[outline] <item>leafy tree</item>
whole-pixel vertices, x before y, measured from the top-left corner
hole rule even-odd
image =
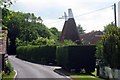
[[[51,38],[56,40],[57,41],[58,41],[60,37],[60,33],[57,28],[53,27],[49,29],[52,34],[51,33]]]
[[[50,44],[50,42],[53,43],[55,39],[56,42],[59,38],[60,34],[60,32],[55,28],[48,29],[43,23],[42,25],[42,21],[43,21],[40,16],[38,17],[36,17],[33,13],[29,13],[17,12],[11,11],[5,8],[3,8],[2,11],[3,12],[2,17],[2,22],[4,26],[3,29],[7,29],[8,31],[8,38],[10,39],[10,43],[9,47],[11,55],[13,52],[15,55],[16,51],[16,45],[18,46],[23,45],[27,45],[34,40],[35,41],[40,37],[44,38],[43,39],[43,40],[45,39],[47,43],[45,43],[46,44]],[[17,37],[17,41],[16,39]],[[43,43],[44,45],[44,41]]]
[[[32,45],[46,45],[55,44],[55,43],[54,39],[51,39],[40,37],[38,39],[34,40],[31,42],[29,43]]]
[[[10,6],[12,3],[12,1],[10,0],[0,0],[0,6],[5,8],[10,7]]]
[[[105,33],[109,32],[110,29],[116,25],[112,22],[106,26],[104,26],[104,28],[103,32]]]
[[[118,29],[119,28],[116,28],[112,27],[109,31],[109,32],[106,33],[103,37],[103,55],[106,62],[107,64],[108,62],[108,65],[112,68],[119,68],[120,70],[120,64],[119,66],[120,60],[119,61],[120,54],[120,50],[119,52],[120,48],[120,35],[119,37],[120,33]]]
[[[41,23],[41,25],[43,21],[41,17],[39,16],[37,19],[37,21]]]
[[[70,46],[71,45],[78,45],[76,43],[71,40],[64,40],[64,43],[62,44]]]
[[[96,53],[96,57],[99,58],[107,64],[107,66],[110,66],[111,68],[120,69],[120,63],[119,65],[120,61],[120,57],[119,59],[120,55],[120,29],[116,28],[113,26],[110,25],[114,25],[112,23],[108,25],[107,25],[106,29],[105,27],[106,31],[103,36],[102,42],[101,42],[98,44],[96,50],[97,48]]]
[[[18,38],[18,35],[20,31],[19,30],[21,26],[23,20],[24,22],[24,19],[23,18],[19,18],[20,16],[19,17],[19,12],[17,13],[13,12],[15,11],[10,11],[6,9],[5,8],[5,12],[8,12],[6,13],[10,15],[4,16],[3,15],[3,21],[2,21],[4,25],[8,27],[7,31],[8,29],[8,36],[10,39],[10,53],[11,53],[15,54],[16,52],[16,48],[15,41],[17,36]],[[4,15],[4,13],[2,14]],[[3,10],[4,10],[4,9],[3,8]]]
[[[84,34],[85,33],[85,29],[84,31],[83,26],[82,28],[80,24],[78,24],[78,30],[80,34]]]
[[[97,60],[96,60],[98,64],[96,65],[100,64],[98,65],[103,66],[107,65],[107,62],[106,64],[103,56],[103,42],[101,41],[99,41],[96,46],[96,52],[95,57],[96,55]]]

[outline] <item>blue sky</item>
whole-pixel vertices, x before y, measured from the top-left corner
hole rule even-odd
[[[115,2],[117,5],[119,0],[16,0],[16,3],[12,4],[10,8],[12,10],[24,12],[28,12],[33,13],[37,16],[41,16],[43,20],[43,22],[48,28],[55,27],[59,30],[61,31],[63,27],[64,22],[64,18],[63,20],[57,19],[62,16],[65,11],[66,13],[69,8],[71,8],[72,9],[75,20],[77,25],[79,24],[87,31],[85,32],[89,32],[93,30],[101,30],[101,31],[105,28],[102,26],[105,26],[111,22],[114,21],[114,13],[112,7],[107,8],[103,10],[98,11],[87,15],[81,16],[79,16],[85,13],[89,12],[106,7],[113,5]]]

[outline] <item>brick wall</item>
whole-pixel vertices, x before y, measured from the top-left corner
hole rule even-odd
[[[2,34],[0,37],[0,71],[4,70],[4,56],[6,52],[6,46],[7,34],[7,30],[2,30],[1,32],[0,30],[0,34]]]

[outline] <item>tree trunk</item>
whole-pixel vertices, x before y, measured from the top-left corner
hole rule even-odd
[[[10,48],[9,53],[11,55],[16,55],[16,44],[15,39],[17,38],[12,38],[10,39],[10,43],[9,50]]]

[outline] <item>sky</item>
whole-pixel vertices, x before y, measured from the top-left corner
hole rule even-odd
[[[73,12],[74,17],[76,24],[76,25],[80,24],[86,32],[90,32],[94,30],[95,31],[103,31],[105,26],[113,21],[114,21],[114,10],[112,6],[114,3],[118,4],[119,0],[16,0],[16,3],[12,3],[14,4],[10,6],[10,10],[19,11],[27,13],[33,13],[37,16],[41,16],[41,17],[43,20],[43,22],[48,28],[55,27],[60,31],[62,31],[63,26],[65,21],[64,19],[59,19],[59,17],[64,16],[64,12],[68,13],[68,9],[71,8]],[[100,10],[101,9],[103,10]]]

